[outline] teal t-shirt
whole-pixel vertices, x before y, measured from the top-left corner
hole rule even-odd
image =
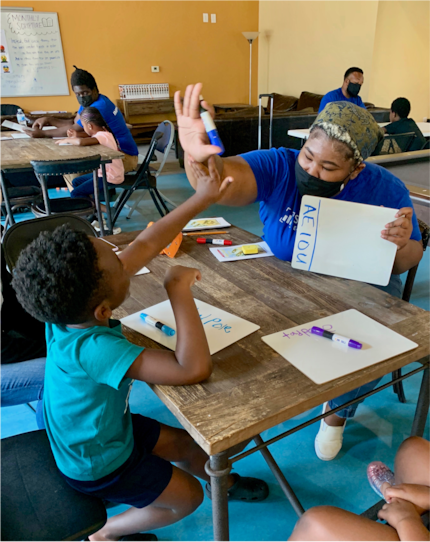
[[[45,374],[44,413],[46,428],[55,460],[60,471],[68,477],[76,480],[85,481],[97,480],[119,468],[130,456],[134,444],[131,417],[128,403],[133,380],[125,377],[126,372],[144,349],[131,343],[123,336],[120,325],[115,328],[97,326],[85,329],[77,329],[50,324],[46,324],[47,357]]]

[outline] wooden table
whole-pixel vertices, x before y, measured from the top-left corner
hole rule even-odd
[[[105,197],[106,201],[106,208],[110,211],[109,199],[107,186],[105,165],[114,159],[124,157],[123,153],[111,149],[103,145],[83,146],[77,146],[71,145],[59,146],[52,138],[21,138],[23,139],[5,140],[1,142],[1,186],[5,200],[5,204],[11,225],[15,222],[10,206],[3,175],[9,171],[13,172],[26,171],[33,171],[30,161],[35,160],[43,160],[52,161],[85,158],[91,156],[100,155]],[[108,230],[112,233],[112,222],[110,212],[108,212]],[[98,197],[96,197],[96,203],[98,215],[101,218],[100,207]],[[105,235],[102,220],[100,222],[101,236]],[[2,132],[2,137],[6,137],[15,132]]]
[[[297,513],[301,514],[303,509],[266,447],[302,427],[321,419],[322,415],[265,443],[258,434],[327,401],[413,362],[421,361],[424,374],[413,429],[414,434],[423,434],[428,407],[429,380],[428,376],[430,324],[429,313],[366,284],[292,269],[290,263],[281,261],[273,257],[226,263],[217,262],[206,246],[198,245],[193,237],[185,237],[175,260],[160,255],[147,265],[152,273],[133,278],[131,285],[131,295],[115,313],[115,317],[121,318],[167,299],[163,284],[165,269],[176,264],[199,268],[203,279],[192,290],[196,298],[260,325],[260,330],[214,355],[214,370],[212,376],[201,384],[189,386],[151,386],[153,390],[189,433],[210,456],[208,471],[211,476],[215,540],[228,540],[228,513],[226,479],[232,463],[260,449]],[[263,336],[352,308],[356,309],[420,345],[414,350],[322,385],[316,385],[261,340]],[[233,226],[223,238],[230,238],[234,244],[256,242],[260,238]],[[134,331],[124,327],[124,333],[131,342],[150,348],[164,348]],[[123,248],[137,236],[139,231],[112,236],[107,239]],[[229,460],[235,452],[233,447],[253,437],[256,447]],[[389,387],[390,383],[376,389]]]

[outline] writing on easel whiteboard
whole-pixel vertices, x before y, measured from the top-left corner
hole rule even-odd
[[[315,250],[315,246],[317,237],[319,212],[320,212],[321,200],[318,203],[318,208],[311,205],[304,205],[304,212],[302,217],[301,215],[301,223],[302,229],[299,233],[297,246],[298,250],[295,254],[297,262],[306,265],[308,270],[310,270]]]

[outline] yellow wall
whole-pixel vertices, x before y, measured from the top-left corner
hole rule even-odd
[[[95,77],[100,91],[114,101],[119,97],[118,84],[169,82],[171,95],[178,89],[184,90],[188,83],[203,82],[204,97],[215,103],[248,102],[249,45],[241,32],[258,30],[258,1],[221,2],[213,1],[69,1],[7,1],[5,5],[33,7],[35,11],[54,11],[58,13],[67,74],[70,79],[74,64],[91,72]],[[64,110],[75,111],[79,106],[73,94],[66,96],[16,98],[3,99],[3,103],[18,103],[27,110]],[[253,95],[257,96],[258,44],[255,42],[253,72]],[[216,13],[217,23],[203,23],[202,13]],[[151,65],[160,65],[160,73],[151,73]]]
[[[385,107],[390,107],[392,100],[398,97],[407,97],[412,103],[411,117],[417,121],[422,121],[424,117],[430,117],[430,101],[429,72],[430,30],[429,26],[430,6],[428,2],[412,1],[392,1],[388,2],[380,1],[379,5],[373,57],[373,65],[369,96],[371,101]]]
[[[302,90],[323,94],[342,85],[344,72],[351,66],[361,67],[365,73],[365,80],[360,96],[367,102],[378,9],[378,2],[318,1],[260,1],[259,73],[259,93],[275,92],[299,97]]]

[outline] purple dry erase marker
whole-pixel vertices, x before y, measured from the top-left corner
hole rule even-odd
[[[347,346],[353,348],[358,349],[362,349],[362,344],[354,340],[335,334],[318,327],[312,326],[311,333],[327,338],[333,341]]]

